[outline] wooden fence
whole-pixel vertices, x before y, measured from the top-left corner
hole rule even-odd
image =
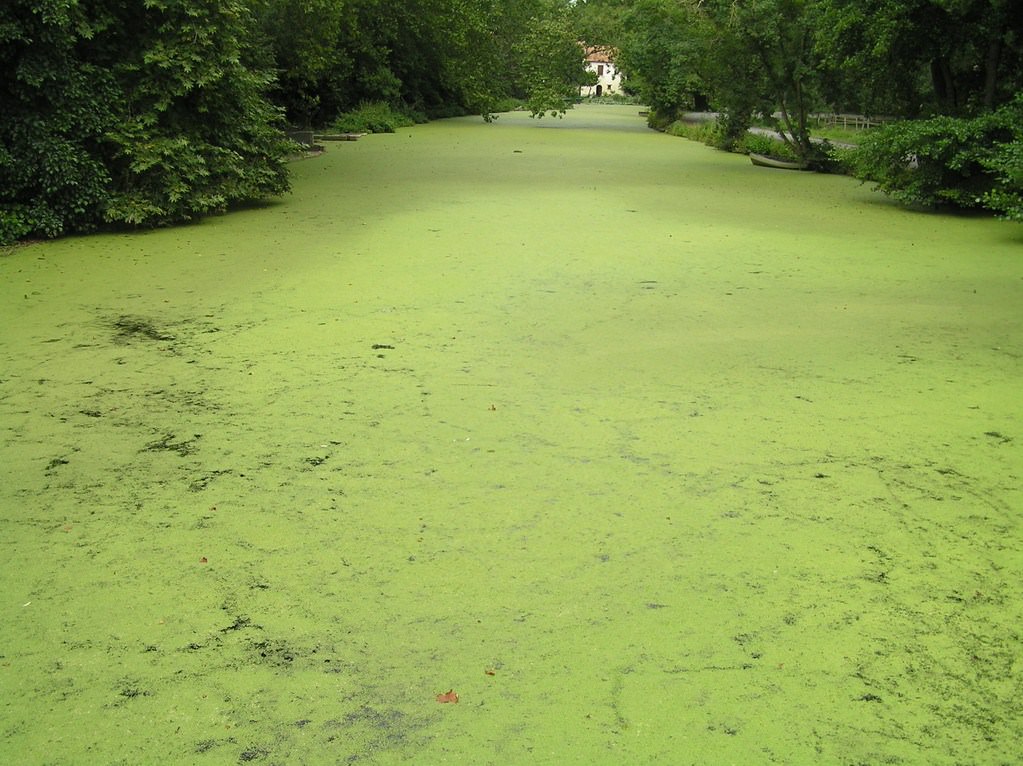
[[[818,114],[813,116],[819,127],[839,127],[852,130],[861,130],[880,126],[892,122],[895,118],[875,116],[871,117],[853,114]]]

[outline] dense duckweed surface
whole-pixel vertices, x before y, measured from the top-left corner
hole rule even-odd
[[[0,259],[0,545],[0,762],[26,764],[421,763],[936,764],[1017,762],[1023,726],[1021,695],[1023,236],[1013,224],[904,211],[847,178],[764,170],[743,159],[646,130],[634,108],[577,108],[562,121],[450,120],[339,145],[294,166],[294,193],[281,202],[170,230],[77,238],[22,247]]]

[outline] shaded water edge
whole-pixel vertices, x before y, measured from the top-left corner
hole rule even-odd
[[[0,576],[0,759],[22,763],[1015,763],[1023,729],[1020,707],[1020,395],[1023,266],[1020,234],[1006,223],[905,213],[844,178],[777,173],[644,128],[634,109],[600,106],[541,123],[506,114],[494,125],[454,119],[343,145],[295,166],[295,194],[277,204],[169,231],[77,238],[20,248],[0,262],[0,539],[6,564]]]

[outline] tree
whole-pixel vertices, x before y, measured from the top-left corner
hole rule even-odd
[[[709,83],[713,99],[738,127],[742,127],[743,118],[753,111],[775,125],[779,136],[799,159],[810,160],[820,154],[817,146],[810,140],[809,115],[819,102],[817,74],[819,70],[815,49],[817,24],[815,0],[691,0],[689,7],[709,31],[704,33],[703,79]]]
[[[456,0],[449,2],[441,1],[433,23],[438,35],[438,48],[444,52],[437,72],[441,75],[439,91],[447,94],[448,106],[489,117],[501,100],[512,95],[517,64],[510,55],[510,49],[517,38],[518,28],[510,16],[511,10],[496,0]]]
[[[819,0],[822,9],[819,43],[831,71],[830,96],[858,111],[913,116],[931,113],[968,116],[993,109],[1009,101],[1023,86],[1023,16],[1014,0]]]
[[[274,94],[293,123],[323,125],[365,102],[382,102],[399,111],[414,111],[428,116],[470,112],[489,115],[502,100],[512,97],[531,101],[537,111],[564,108],[564,98],[576,88],[583,74],[582,58],[568,21],[568,7],[560,0],[350,0],[258,0],[262,48],[278,70],[279,87]]]
[[[0,120],[0,241],[86,230],[101,224],[164,225],[226,208],[229,204],[283,193],[288,188],[284,158],[290,146],[276,126],[279,115],[262,96],[270,78],[245,66],[249,18],[239,0],[147,0],[143,4],[118,0],[12,0],[0,9],[0,59],[4,112]]]
[[[821,36],[821,48],[836,75],[831,79],[833,97],[863,110],[884,110],[902,116],[934,115],[927,119],[907,120],[887,127],[863,142],[853,158],[854,174],[900,201],[929,205],[953,205],[960,208],[987,207],[1011,220],[1023,220],[1023,104],[1019,94],[1023,87],[1023,15],[1007,0],[905,0],[899,4],[875,0],[822,0],[825,35]]]
[[[990,152],[981,159],[981,164],[995,179],[993,188],[987,192],[984,198],[985,206],[999,213],[1009,220],[1023,223],[1023,92],[1017,94],[1013,101],[1000,108],[996,113],[994,119],[1003,123],[1005,132],[1001,141],[995,142]]]
[[[808,115],[818,101],[818,72],[815,42],[817,16],[815,0],[641,0],[625,18],[622,63],[630,78],[638,82],[641,93],[662,117],[694,106],[696,93],[707,92],[714,107],[722,113],[723,140],[727,145],[744,135],[755,113],[776,124],[780,136],[800,159],[810,159],[819,152],[809,136]]]
[[[604,47],[620,45],[624,29],[623,23],[624,17],[634,3],[629,0],[577,0],[568,4],[573,26],[580,39],[593,46]]]
[[[520,80],[517,84],[526,94],[528,106],[533,116],[541,117],[546,113],[561,116],[579,94],[579,87],[586,82],[586,73],[583,64],[583,52],[573,31],[567,9],[550,7],[531,17],[526,24],[523,36],[513,48],[514,54],[520,62],[519,71]]]
[[[339,54],[348,5],[334,0],[251,0],[254,21],[252,54],[259,69],[277,73],[270,93],[274,102],[284,109],[288,120],[292,125],[307,128],[318,122],[322,112],[335,110],[337,84],[350,82],[351,64],[342,60]]]
[[[694,109],[699,94],[707,89],[699,74],[703,45],[702,31],[695,16],[687,11],[685,6],[669,0],[642,0],[622,15],[618,65],[628,73],[630,85],[637,90],[643,100],[666,122],[676,119],[682,111]]]
[[[82,59],[76,47],[103,33],[109,22],[102,17],[89,18],[78,5],[53,0],[31,3],[26,0],[0,5],[0,103],[4,104],[0,118],[0,244],[29,236],[56,236],[67,230],[84,230],[100,219],[110,180],[101,149],[104,133],[116,124],[115,106],[119,92],[111,72],[100,64]]]
[[[107,221],[149,225],[182,221],[205,213],[224,210],[230,203],[281,194],[289,188],[284,160],[289,147],[277,125],[282,115],[263,97],[273,76],[252,71],[243,64],[250,20],[244,5],[237,0],[209,3],[202,0],[147,0],[140,10],[129,4],[118,20],[118,34],[95,55],[112,56],[105,62],[119,85],[124,101],[116,125],[104,135],[113,185],[104,215]]]

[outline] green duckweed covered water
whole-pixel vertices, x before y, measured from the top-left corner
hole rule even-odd
[[[528,764],[982,764],[1019,763],[1023,581],[1021,376],[1023,365],[1023,233],[1010,223],[907,212],[847,178],[756,169],[747,160],[646,130],[633,108],[579,108],[561,122],[450,120],[340,145],[293,166],[295,192],[283,201],[173,230],[69,239],[19,248],[0,260],[0,552],[0,762],[23,764]]]

